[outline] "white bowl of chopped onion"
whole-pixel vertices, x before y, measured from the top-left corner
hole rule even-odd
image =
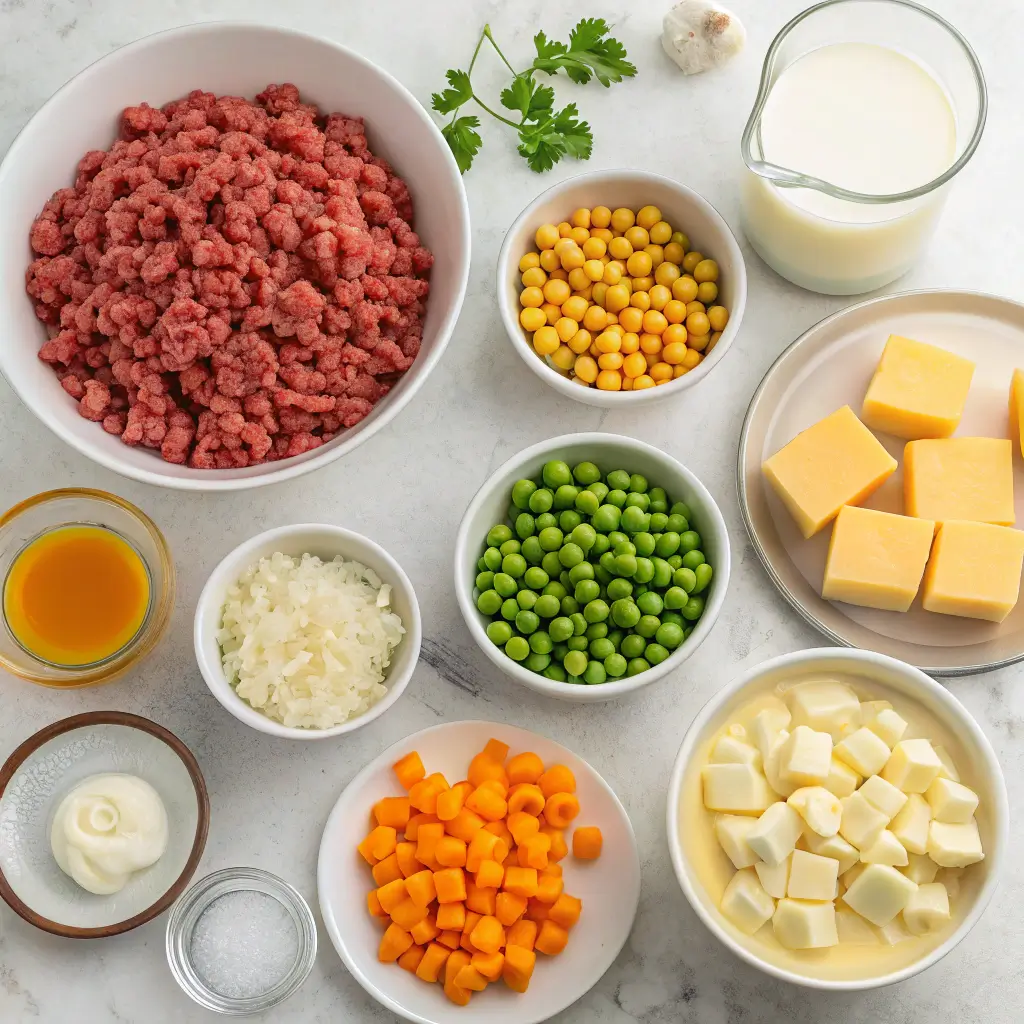
[[[374,541],[338,526],[300,523],[261,533],[230,552],[212,572],[199,598],[194,621],[194,645],[199,668],[211,692],[232,715],[253,728],[272,735],[298,739],[319,739],[351,732],[382,715],[402,694],[417,663],[421,641],[421,620],[417,599],[410,580],[395,560]]]

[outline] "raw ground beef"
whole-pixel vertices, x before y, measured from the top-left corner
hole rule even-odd
[[[26,288],[51,336],[38,355],[51,366],[83,415],[129,444],[154,448],[167,461],[202,468],[234,468],[290,457],[318,447],[364,418],[414,360],[419,351],[432,257],[412,228],[413,210],[409,190],[386,161],[369,151],[363,119],[338,113],[326,115],[302,101],[295,85],[271,85],[253,100],[196,91],[159,109],[144,104],[123,110],[120,137],[108,151],[90,151],[80,160],[74,187],[56,191],[33,224],[29,240],[36,255],[26,274]]]

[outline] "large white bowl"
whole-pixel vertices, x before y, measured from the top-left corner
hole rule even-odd
[[[1009,809],[1004,778],[992,747],[976,721],[949,691],[918,669],[882,654],[825,647],[776,657],[755,667],[720,690],[699,712],[683,739],[669,783],[667,814],[668,844],[677,879],[688,901],[709,930],[735,954],[766,973],[795,984],[834,992],[876,988],[902,981],[926,969],[951,951],[975,927],[995,892],[1008,846]],[[850,977],[847,967],[827,970],[814,950],[802,954],[773,948],[758,938],[741,933],[721,913],[706,884],[714,865],[714,885],[721,883],[726,863],[723,853],[720,864],[709,859],[700,870],[694,863],[694,851],[704,851],[703,843],[715,843],[710,827],[703,827],[713,816],[703,810],[699,767],[705,763],[711,742],[735,712],[784,683],[825,676],[849,682],[863,699],[866,692],[890,702],[912,722],[915,704],[937,721],[964,781],[981,797],[977,816],[986,858],[965,871],[953,910],[960,918],[958,925],[933,949],[925,945],[919,958],[900,963],[901,945],[893,946],[888,964],[881,955],[860,970],[860,976]],[[697,829],[686,826],[695,820],[683,810],[696,806],[705,819]]]
[[[635,837],[627,813],[605,780],[586,761],[548,738],[511,726],[479,720],[441,724],[411,735],[384,751],[352,779],[331,811],[324,830],[318,858],[317,883],[322,918],[335,949],[359,984],[388,1010],[418,1024],[538,1024],[581,998],[611,966],[630,934],[639,901],[641,874]],[[512,755],[531,750],[547,764],[563,763],[574,773],[581,810],[575,824],[600,827],[604,846],[597,861],[581,861],[568,854],[561,862],[566,891],[583,901],[582,915],[564,951],[555,958],[539,955],[527,993],[518,995],[499,982],[474,997],[467,1007],[450,1004],[439,985],[429,985],[393,964],[381,963],[376,956],[383,929],[366,911],[366,892],[375,886],[368,867],[355,848],[364,833],[370,809],[378,799],[402,794],[391,765],[412,750],[418,751],[428,772],[441,771],[451,782],[464,777],[470,760],[492,736],[510,745]]]
[[[240,23],[204,23],[158,33],[116,50],[79,73],[39,109],[12,144],[0,167],[0,350],[0,371],[26,405],[65,442],[106,468],[150,484],[190,490],[235,490],[291,479],[343,456],[373,435],[405,406],[442,356],[461,307],[470,265],[469,212],[461,177],[451,153],[426,111],[396,79],[361,56],[332,41],[281,28]],[[328,111],[342,111],[365,117],[373,152],[388,159],[409,184],[415,206],[415,228],[435,256],[421,351],[397,385],[362,422],[316,450],[282,461],[233,470],[200,470],[165,462],[154,450],[130,447],[78,414],[76,403],[63,390],[51,368],[36,357],[47,335],[24,288],[25,271],[33,257],[28,242],[30,224],[54,191],[73,183],[77,162],[89,149],[107,149],[116,137],[118,117],[123,107],[145,100],[156,107],[196,89],[253,97],[270,83],[296,83],[304,97]]]
[[[410,680],[418,660],[422,637],[419,605],[410,580],[396,561],[380,546],[368,538],[343,528],[325,524],[298,524],[266,531],[235,548],[213,570],[199,597],[195,614],[193,636],[196,659],[205,682],[218,701],[236,718],[261,732],[290,739],[317,740],[341,735],[362,727],[381,715],[398,700]],[[391,586],[391,607],[401,618],[406,631],[386,672],[387,694],[364,713],[340,725],[324,729],[290,727],[269,718],[238,695],[223,672],[221,651],[216,636],[221,624],[222,609],[227,591],[252,564],[276,551],[297,557],[307,552],[327,561],[339,556],[359,562],[376,572],[383,582]]]
[[[506,332],[522,360],[544,382],[566,396],[589,405],[621,409],[662,400],[697,385],[722,361],[738,332],[743,317],[747,289],[745,265],[739,245],[725,220],[705,198],[681,183],[659,174],[631,169],[593,171],[574,176],[547,189],[522,211],[506,234],[498,259],[496,284],[498,304]],[[720,303],[729,308],[729,323],[712,352],[694,369],[669,384],[640,391],[614,392],[578,385],[552,367],[535,352],[529,338],[519,322],[521,284],[518,263],[526,252],[535,250],[534,234],[541,224],[565,222],[576,208],[603,205],[612,208],[624,207],[636,210],[654,203],[673,227],[686,233],[693,248],[719,263]]]
[[[608,432],[558,436],[529,447],[503,464],[480,488],[464,514],[456,540],[454,567],[456,596],[463,616],[475,641],[492,663],[519,683],[552,697],[577,703],[606,701],[640,689],[674,671],[691,656],[709,634],[723,607],[730,575],[730,543],[725,521],[713,497],[693,473],[665,452],[638,440]],[[619,468],[645,475],[652,486],[662,486],[673,501],[686,501],[693,513],[692,527],[701,535],[704,550],[714,571],[703,614],[687,640],[664,661],[637,675],[598,685],[566,684],[531,671],[506,656],[486,635],[487,618],[478,609],[473,595],[478,563],[487,533],[493,525],[506,522],[513,484],[522,477],[537,478],[544,464],[554,457],[572,464],[592,460],[604,473]]]

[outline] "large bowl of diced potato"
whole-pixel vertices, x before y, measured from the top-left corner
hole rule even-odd
[[[932,965],[955,947],[979,921],[994,893],[1007,852],[1009,811],[1005,782],[993,748],[977,722],[955,696],[918,669],[881,654],[826,647],[784,655],[762,663],[721,689],[698,714],[683,739],[668,788],[667,829],[671,859],[683,892],[698,917],[733,953],[772,976],[803,986],[841,992],[874,988],[902,981]]]

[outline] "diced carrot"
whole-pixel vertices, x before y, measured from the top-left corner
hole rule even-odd
[[[516,848],[510,849],[510,851],[508,855],[502,863],[502,866],[506,868],[510,866],[519,866],[518,856],[518,852]]]
[[[471,964],[461,969],[455,979],[454,986],[458,989],[473,992],[483,991],[489,983],[487,978],[483,975]]]
[[[498,763],[503,764],[508,756],[510,749],[509,745],[497,739],[492,737],[486,743],[481,753],[487,756]]]
[[[502,891],[496,895],[495,915],[503,926],[509,927],[515,924],[525,912],[527,907],[527,902],[526,898],[506,891]]]
[[[521,918],[508,929],[506,936],[506,957],[509,947],[517,946],[533,950],[539,927],[537,923],[525,918]]]
[[[493,822],[488,822],[484,827],[484,831],[488,831],[495,835],[504,842],[507,848],[513,846],[515,842],[504,820],[498,820]]]
[[[576,781],[574,775],[568,767],[561,764],[554,764],[539,777],[538,785],[546,799],[557,793],[576,793]]]
[[[411,816],[409,797],[386,797],[377,802],[373,808],[374,817],[380,826],[387,826],[400,831],[405,829]]]
[[[382,886],[391,881],[403,878],[398,862],[397,855],[393,853],[383,860],[374,865],[372,872],[374,880],[378,887]]]
[[[458,812],[454,818],[445,823],[446,832],[451,836],[462,840],[468,844],[472,840],[476,833],[482,829],[485,823],[481,817],[467,808],[464,808]]]
[[[416,783],[422,780],[425,776],[425,770],[420,755],[415,750],[397,760],[392,767],[402,787],[407,791]]]
[[[411,973],[415,973],[425,953],[425,948],[421,945],[414,944],[399,957],[397,961],[398,965]]]
[[[416,843],[408,842],[398,843],[395,852],[399,868],[403,876],[407,877],[421,870],[423,866],[416,858]]]
[[[524,916],[539,925],[548,919],[551,905],[543,902],[534,897],[528,901],[527,909]]]
[[[576,818],[580,811],[580,804],[575,794],[564,792],[557,792],[547,798],[544,809],[544,816],[547,823],[555,828],[564,829]]]
[[[566,929],[570,929],[578,922],[582,908],[582,901],[563,892],[551,907],[550,912],[550,920]]]
[[[438,794],[436,802],[436,815],[442,821],[451,821],[463,807],[466,797],[474,789],[470,783],[464,782]]]
[[[540,828],[540,823],[536,816],[520,811],[508,815],[506,822],[508,828],[516,844],[522,843],[526,838],[537,833]]]
[[[467,883],[467,888],[466,909],[482,915],[495,913],[497,889],[481,887],[470,879]]]
[[[536,894],[538,885],[537,869],[526,867],[513,866],[506,869],[503,884],[504,890],[529,899]]]
[[[497,836],[481,828],[475,834],[469,844],[467,851],[466,869],[472,873],[476,872],[483,861],[488,859],[502,861],[507,855],[507,848]]]
[[[504,875],[504,869],[500,863],[492,860],[484,860],[476,872],[474,881],[477,887],[484,888],[492,888],[497,889],[501,885]]]
[[[470,953],[471,955],[479,951],[472,943],[469,931],[464,930],[460,939],[460,948]]]
[[[410,789],[408,798],[412,807],[423,813],[436,814],[436,806],[438,794],[450,788],[441,773],[434,773],[416,784]]]
[[[551,847],[549,851],[549,860],[556,861],[563,859],[568,853],[568,848],[564,838],[563,831],[548,824],[542,824],[540,830],[541,834],[548,835],[551,840]]]
[[[549,919],[542,923],[536,939],[535,950],[550,955],[556,955],[562,952],[568,942],[568,932],[562,927],[553,921]]]
[[[462,931],[463,933],[468,935],[482,918],[484,915],[478,912],[473,912],[467,908],[466,919]]]
[[[466,898],[466,880],[463,868],[453,867],[434,872],[434,880],[438,903],[464,902]]]
[[[586,826],[574,829],[572,840],[573,855],[578,859],[589,860],[597,859],[601,854],[603,842],[603,838],[600,828],[593,826]]]
[[[447,835],[439,839],[434,849],[434,857],[442,867],[464,867],[467,859],[467,842]]]
[[[397,832],[395,826],[388,824],[382,824],[374,828],[366,837],[366,841],[377,863],[384,859],[394,852],[397,846]]]
[[[447,929],[442,931],[437,941],[442,945],[452,950],[459,948],[461,936],[461,929]]]
[[[436,815],[423,813],[419,813],[411,816],[404,832],[405,841],[416,841],[418,838],[418,829],[421,824],[432,823],[438,821]]]
[[[413,927],[410,932],[415,942],[420,945],[425,946],[434,940],[440,933],[441,929],[437,926],[434,914],[428,914],[428,916]]]
[[[440,822],[422,823],[418,828],[417,835],[416,860],[428,865],[435,863],[434,851],[438,842],[444,835],[444,824]]]
[[[376,918],[387,918],[388,915],[381,905],[378,897],[377,890],[370,890],[367,895],[367,902],[369,913]]]
[[[497,779],[507,786],[508,782],[507,774],[501,762],[497,761],[481,752],[472,758],[467,775],[468,780],[476,788],[489,779]]]
[[[539,756],[532,752],[524,752],[514,756],[506,765],[506,770],[510,786],[522,783],[528,783],[535,784],[543,773],[544,769],[543,763]]]
[[[473,955],[470,965],[474,967],[489,981],[496,981],[501,977],[504,957],[500,951],[488,954],[482,952]]]
[[[541,903],[552,905],[562,893],[564,885],[563,878],[556,876],[542,873],[539,877],[538,882],[538,888],[535,899]]]
[[[390,911],[392,922],[404,930],[410,932],[414,926],[427,918],[429,912],[427,907],[421,906],[408,897]]]
[[[485,785],[476,788],[466,797],[465,806],[477,814],[486,821],[493,822],[503,819],[509,810],[506,800],[492,787]]]
[[[550,875],[561,878],[563,874],[563,870],[561,864],[553,861],[549,861],[549,865],[540,872],[541,875]]]
[[[471,956],[463,951],[456,950],[451,953],[446,962],[444,977],[445,984],[451,984],[454,980],[460,970],[471,962]]]
[[[378,957],[381,962],[395,962],[407,950],[412,946],[413,942],[411,935],[393,922],[383,934],[378,951]]]
[[[415,973],[420,979],[429,983],[436,983],[445,964],[451,952],[448,948],[436,942],[431,942],[427,947]]]
[[[520,866],[527,867],[532,867],[540,870],[547,866],[549,852],[551,848],[551,836],[539,833],[525,839],[518,849]]]
[[[494,953],[501,949],[505,943],[505,936],[504,929],[496,917],[487,914],[477,923],[470,934],[470,939],[476,948],[485,953]]]
[[[460,902],[439,904],[436,913],[436,924],[442,931],[455,930],[461,932],[465,925],[466,917],[466,908],[464,903]]]
[[[507,803],[509,813],[524,812],[537,817],[543,812],[545,804],[545,797],[538,786],[526,782],[512,787],[509,792]]]
[[[410,899],[419,906],[426,908],[436,899],[436,893],[433,873],[429,870],[424,869],[412,875],[405,879],[406,890]]]
[[[378,888],[376,894],[378,901],[385,913],[390,914],[392,910],[407,898],[406,884],[404,879],[396,879]]]
[[[533,951],[532,946],[528,948],[519,944],[513,944],[506,947],[502,970],[502,977],[506,985],[514,991],[521,993],[525,992],[529,985],[535,965],[536,955]]]
[[[451,984],[445,983],[443,990],[445,996],[453,1003],[460,1006],[465,1006],[469,1004],[472,994],[469,990],[463,989]]]

